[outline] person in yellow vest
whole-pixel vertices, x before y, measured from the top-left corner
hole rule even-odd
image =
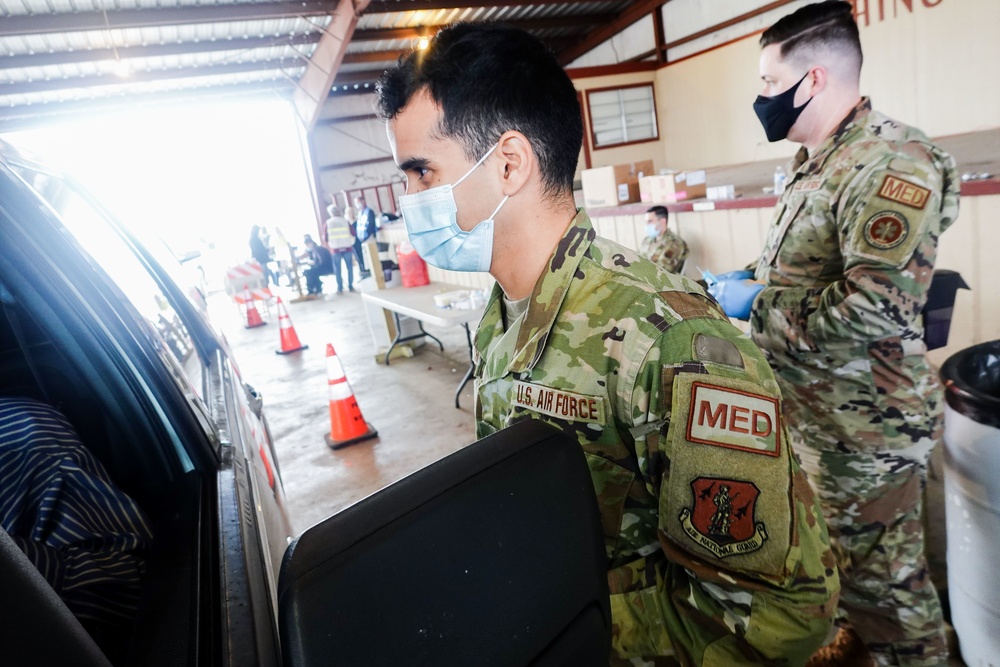
[[[328,217],[326,222],[327,244],[332,253],[333,272],[336,278],[338,295],[343,293],[343,282],[342,263],[346,270],[348,290],[353,292],[353,259],[355,238],[351,231],[351,224],[338,206],[332,204],[327,207]]]

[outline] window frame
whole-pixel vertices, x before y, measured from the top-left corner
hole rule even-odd
[[[653,82],[640,83],[596,88],[586,90],[586,99],[590,140],[592,150],[600,150],[656,141],[660,141],[659,128],[659,121],[656,103],[655,86]],[[620,91],[634,88],[649,88],[652,105],[652,115],[654,136],[642,139],[628,140],[627,135],[627,128],[623,123],[623,130],[626,140],[621,142],[599,145],[595,131],[591,97],[593,93],[601,93],[611,91]],[[625,118],[624,108],[619,99],[619,118]]]

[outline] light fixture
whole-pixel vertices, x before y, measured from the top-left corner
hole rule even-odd
[[[425,36],[421,36],[418,41],[417,46],[417,50],[426,50],[429,45],[429,39]]]

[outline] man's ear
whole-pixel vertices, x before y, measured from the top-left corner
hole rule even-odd
[[[824,90],[828,83],[829,76],[826,67],[819,65],[812,68],[808,74],[807,80],[810,85],[809,96],[812,97]]]
[[[500,167],[502,171],[502,191],[504,195],[509,196],[515,195],[534,178],[538,178],[538,163],[529,141],[522,133],[514,130],[506,131],[501,137],[497,151],[501,159]]]

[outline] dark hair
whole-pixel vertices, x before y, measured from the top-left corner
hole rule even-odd
[[[394,119],[418,90],[425,89],[442,109],[441,134],[459,141],[469,161],[477,161],[506,131],[515,130],[525,135],[538,159],[544,191],[550,195],[571,191],[582,140],[582,118],[576,90],[550,50],[538,39],[521,30],[495,23],[457,23],[440,30],[424,51],[414,51],[401,57],[396,66],[383,74],[376,87],[378,113],[383,120]]]
[[[858,28],[853,15],[853,7],[851,3],[843,0],[825,0],[827,1],[807,5],[782,18],[764,32],[759,40],[762,48],[772,44],[780,44],[780,53],[783,60],[794,57],[803,47],[819,47],[846,53],[856,59],[856,68],[859,72],[863,59]]]
[[[657,205],[652,207],[647,210],[647,213],[652,213],[658,218],[662,219],[667,220],[669,216],[669,212],[667,208],[661,205]]]

